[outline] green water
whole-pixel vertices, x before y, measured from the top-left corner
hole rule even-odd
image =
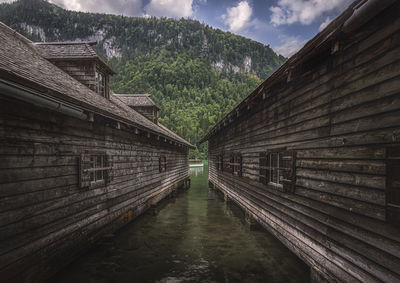
[[[233,205],[227,205],[219,195],[208,189],[207,167],[191,169],[191,189],[180,193],[174,198],[162,201],[156,208],[145,213],[112,237],[98,243],[95,247],[50,280],[50,282],[195,282],[309,282],[309,268],[271,235],[265,231],[252,229],[245,223],[243,214],[239,208]]]

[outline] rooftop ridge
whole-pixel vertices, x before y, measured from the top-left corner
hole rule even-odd
[[[115,95],[120,96],[129,96],[144,97],[150,97],[153,95],[149,94],[145,93],[146,94],[120,94],[114,93]]]
[[[61,42],[30,42],[36,45],[86,45],[92,46],[97,44],[97,41],[80,41],[82,42],[74,41],[65,41]]]
[[[30,45],[33,43],[33,42],[21,34],[11,28],[2,22],[0,20],[0,29],[2,29],[7,33],[18,38],[20,40],[24,42],[28,46],[36,52],[38,51]]]

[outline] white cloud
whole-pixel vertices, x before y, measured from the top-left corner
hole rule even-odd
[[[151,0],[149,4],[145,6],[146,13],[152,16],[161,17],[171,17],[175,18],[188,17],[192,16],[194,12],[192,4],[193,4],[193,0]]]
[[[131,16],[138,16],[142,15],[142,0],[112,0],[114,1],[106,0],[48,0],[50,2],[63,7],[66,9],[71,10],[88,12],[101,13],[105,13],[122,15]]]
[[[319,28],[319,31],[321,31],[333,20],[329,17],[327,17],[324,22],[322,22]]]
[[[252,25],[251,18],[253,12],[251,7],[247,1],[241,1],[235,6],[227,9],[227,13],[221,16],[225,24],[228,25],[230,31],[235,32],[241,31],[242,30]]]
[[[273,25],[278,26],[284,24],[292,24],[298,22],[304,25],[308,25],[327,12],[335,10],[341,10],[345,8],[352,0],[278,0],[277,5],[269,8],[272,13],[270,21]]]
[[[298,37],[281,35],[279,38],[282,44],[273,48],[277,53],[282,55],[286,57],[290,57],[303,47],[306,42],[305,40],[300,40],[300,38]]]

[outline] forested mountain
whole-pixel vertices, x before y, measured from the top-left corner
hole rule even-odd
[[[161,108],[160,121],[168,127],[194,144],[228,111],[284,62],[285,58],[274,53],[271,48],[255,41],[210,27],[197,21],[185,19],[176,20],[167,18],[142,18],[68,11],[42,0],[21,0],[8,4],[0,4],[0,20],[34,41],[98,41],[97,49],[110,63],[118,73],[113,77],[111,87],[115,93],[151,93],[155,101]],[[191,156],[204,157],[206,150],[204,146],[199,151],[194,151]]]

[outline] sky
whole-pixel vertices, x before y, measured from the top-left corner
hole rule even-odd
[[[229,0],[47,0],[69,10],[106,13],[129,16],[147,17],[152,16],[158,17],[187,18],[198,20],[213,27],[247,37],[272,47],[274,51],[287,57],[291,56],[343,11],[348,7],[352,0],[241,0],[237,1]],[[0,0],[0,2],[12,2],[12,0]]]

